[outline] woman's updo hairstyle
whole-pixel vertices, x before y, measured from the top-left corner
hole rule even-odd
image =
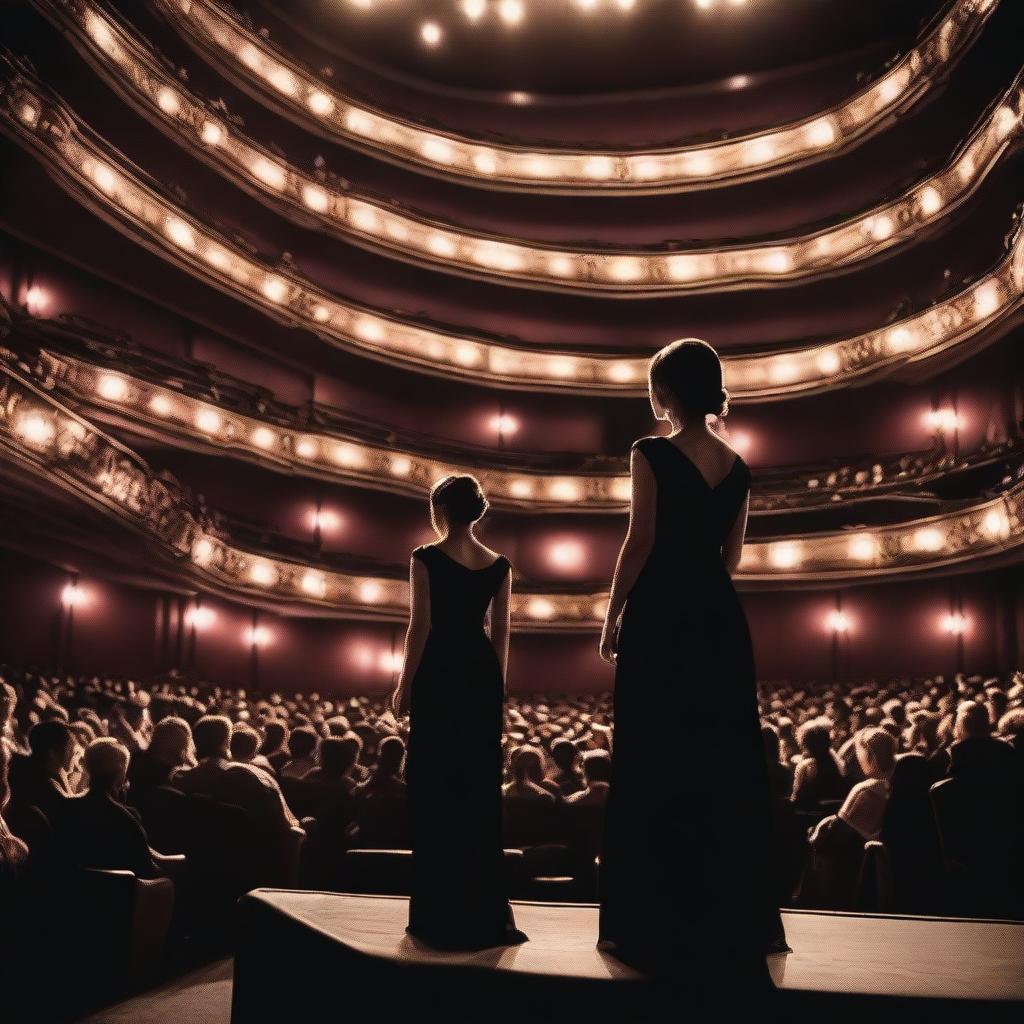
[[[488,503],[476,478],[470,475],[450,475],[437,482],[430,490],[430,503],[435,512],[440,512],[450,524],[467,524],[475,522],[480,519],[488,508]]]
[[[673,342],[663,348],[652,357],[649,367],[650,388],[662,405],[670,406],[684,415],[699,416],[711,414],[721,418],[728,414],[729,393],[723,385],[722,365],[719,356],[707,342],[696,338],[685,338]]]

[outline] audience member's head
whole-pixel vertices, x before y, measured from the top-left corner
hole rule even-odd
[[[230,742],[233,726],[230,718],[223,715],[205,715],[198,720],[193,727],[193,739],[197,758],[201,760],[212,758],[228,759],[230,755]]]
[[[52,776],[71,767],[77,750],[77,742],[69,726],[62,720],[53,719],[39,722],[31,728],[28,738],[32,760]]]
[[[797,731],[797,741],[802,751],[808,756],[817,760],[827,758],[831,749],[832,731],[832,726],[829,718],[819,717],[810,720],[802,724]]]
[[[1003,714],[998,723],[998,735],[1012,741],[1016,744],[1024,742],[1024,707],[1019,707],[1010,710]]]
[[[316,731],[310,726],[300,726],[292,730],[288,743],[290,756],[294,760],[300,760],[311,756],[317,748],[318,738]]]
[[[288,737],[288,729],[284,722],[276,718],[267,718],[264,727],[264,739],[259,751],[263,755],[273,755],[285,750]]]
[[[155,725],[148,749],[150,754],[160,763],[171,768],[194,765],[196,761],[196,753],[193,741],[192,731],[185,719],[175,716],[169,716],[162,719]]]
[[[88,776],[90,794],[100,794],[113,796],[118,799],[124,798],[129,757],[129,751],[115,739],[108,737],[102,737],[92,741],[86,749],[83,759],[83,765]]]
[[[513,752],[512,761],[512,770],[516,782],[521,784],[528,781],[535,783],[541,781],[543,774],[542,767],[543,763],[541,753],[537,747],[530,745],[523,745]]]
[[[378,744],[378,770],[381,774],[397,776],[401,770],[406,750],[405,744],[399,736],[388,736]]]
[[[776,727],[769,722],[763,722],[761,728],[761,735],[766,759],[769,764],[776,764],[780,762],[781,758],[781,743],[779,733]]]
[[[230,743],[230,749],[233,760],[248,763],[255,757],[260,745],[260,737],[257,731],[250,726],[244,725],[236,725],[232,732]]]
[[[870,726],[858,731],[855,737],[855,746],[858,762],[866,777],[879,779],[888,778],[893,772],[898,745],[895,738],[889,731],[877,726]]]
[[[961,740],[988,737],[991,733],[991,723],[987,707],[983,704],[973,700],[965,700],[958,705],[956,712],[956,718],[954,728],[954,736],[957,741]]]
[[[611,782],[611,758],[606,750],[593,750],[586,753],[583,758],[582,765],[585,779],[589,786],[596,782],[603,783]]]
[[[561,772],[570,772],[575,767],[579,754],[575,745],[569,740],[561,738],[552,743],[550,750],[552,760]]]

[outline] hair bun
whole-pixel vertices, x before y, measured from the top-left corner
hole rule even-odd
[[[455,475],[443,479],[432,489],[430,499],[433,506],[441,511],[451,523],[471,523],[480,519],[489,506],[475,477],[468,475]]]

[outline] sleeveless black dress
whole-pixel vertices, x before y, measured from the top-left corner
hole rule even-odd
[[[429,577],[431,626],[419,666],[410,685],[410,725],[406,769],[413,862],[413,873],[408,932],[432,945],[447,948],[473,949],[524,941],[527,937],[517,930],[505,890],[503,855],[502,750],[504,687],[500,662],[484,627],[485,613],[512,566],[503,555],[484,569],[471,570],[430,544],[412,552],[425,564]]]
[[[612,770],[600,870],[600,946],[653,973],[681,970],[686,964],[748,966],[758,978],[771,943],[785,940],[776,894],[771,788],[761,735],[752,644],[744,611],[722,558],[721,548],[743,504],[752,475],[738,455],[725,479],[711,487],[693,462],[666,437],[646,437],[633,445],[650,462],[657,484],[656,534],[650,555],[627,598],[617,642]]]

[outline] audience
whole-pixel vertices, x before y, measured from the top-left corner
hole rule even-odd
[[[58,829],[60,851],[67,861],[79,867],[130,871],[140,878],[157,878],[162,874],[150,850],[145,832],[138,818],[125,804],[128,789],[127,778],[129,755],[128,749],[112,737],[100,737],[89,744],[82,760],[88,779],[88,789],[84,795],[67,801]]]
[[[316,869],[336,865],[343,850],[356,846],[400,848],[408,845],[404,764],[407,723],[395,721],[383,697],[330,700],[315,694],[267,694],[189,683],[174,675],[149,686],[98,676],[76,678],[0,669],[0,752],[9,782],[0,787],[0,856],[5,874],[35,853],[19,823],[39,811],[51,823],[63,858],[85,866],[121,866],[147,878],[159,872],[159,861],[131,808],[140,809],[148,825],[154,795],[195,794],[243,808],[264,833],[282,836],[303,821]],[[933,784],[947,779],[1000,792],[992,813],[1020,815],[1024,790],[1024,685],[1020,672],[1008,682],[960,673],[953,677],[902,679],[852,684],[761,682],[759,688],[765,756],[777,809],[786,902],[809,907],[853,908],[865,842],[879,839],[887,850],[896,889],[896,913],[943,913],[947,906],[949,872],[933,801]],[[506,710],[506,844],[525,848],[580,844],[592,861],[610,778],[613,714],[610,694],[508,699]],[[314,874],[309,887],[331,884]]]

